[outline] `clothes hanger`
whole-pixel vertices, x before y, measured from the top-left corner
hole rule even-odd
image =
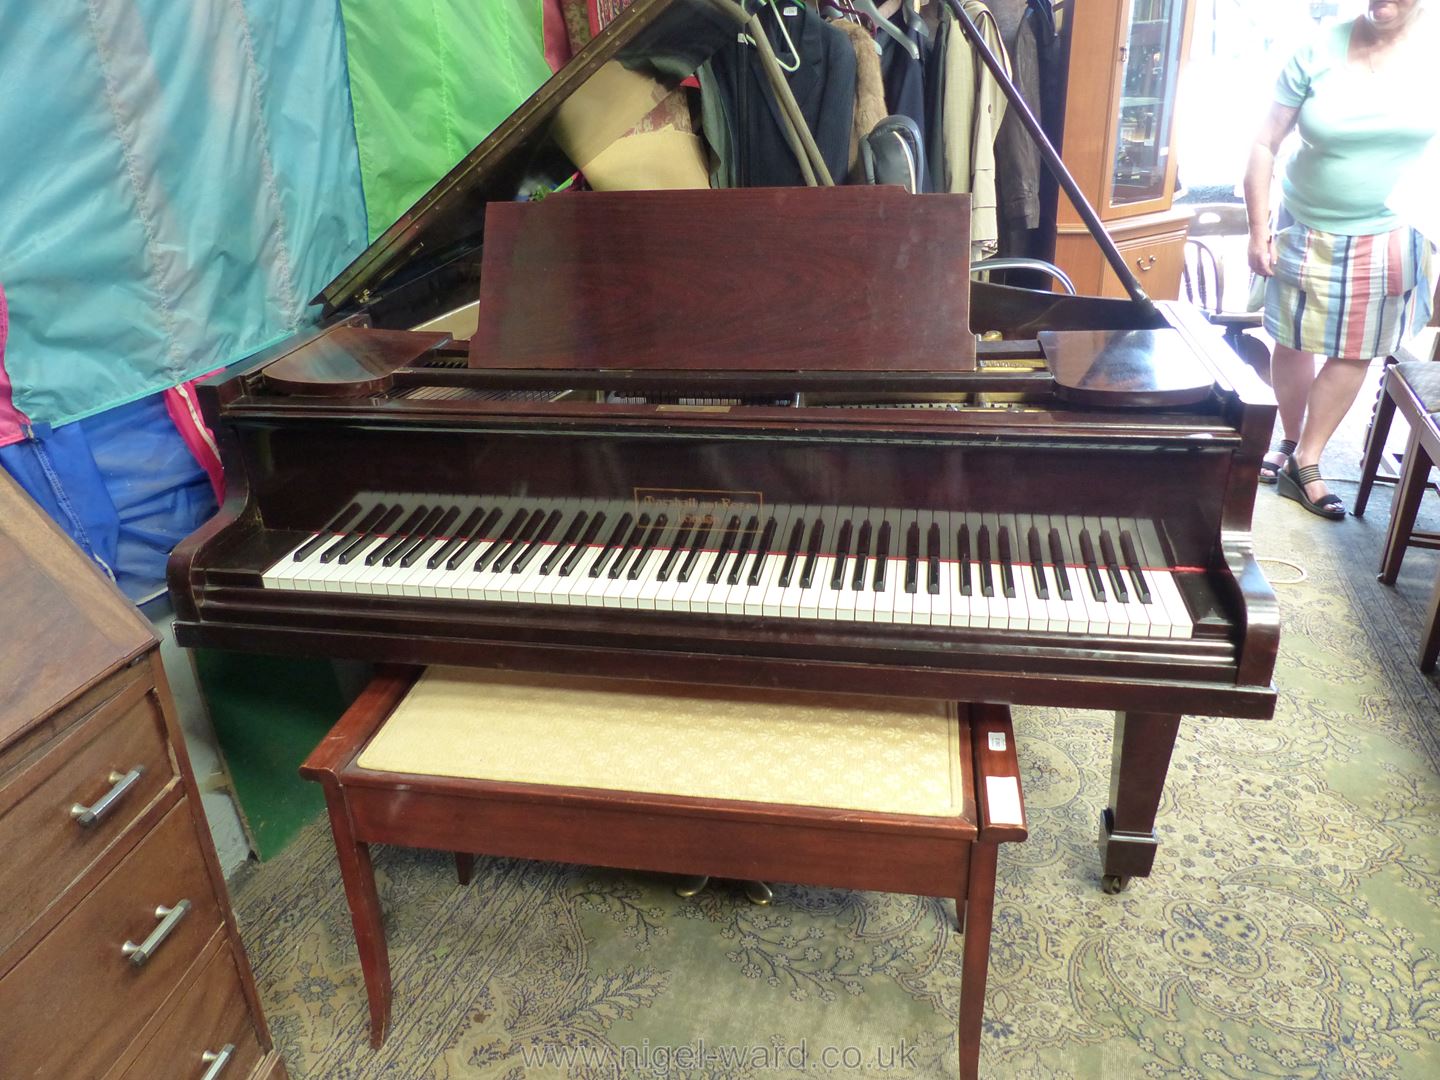
[[[874,26],[898,42],[914,60],[918,60],[920,55],[918,47],[912,39],[888,20],[881,16],[873,0],[844,0],[844,4],[831,0],[825,0],[822,6],[832,7],[844,13],[847,7],[859,12],[872,22]]]
[[[914,31],[922,38],[928,41],[932,39],[932,32],[925,20],[920,14],[920,8],[929,0],[902,0],[901,11],[903,16],[902,20],[907,30]]]
[[[775,58],[780,68],[788,74],[792,74],[800,69],[801,57],[788,29],[783,17],[774,0],[759,0],[759,6],[763,9],[768,8],[775,17],[785,44],[791,58],[788,63],[780,58],[778,53]],[[745,40],[754,47],[757,43],[749,35],[745,35]],[[748,3],[742,4],[743,10],[749,11]]]

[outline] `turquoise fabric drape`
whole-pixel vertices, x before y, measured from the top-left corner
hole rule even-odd
[[[6,357],[17,407],[38,425],[60,425],[148,395],[251,353],[308,320],[307,300],[365,245],[366,227],[338,1],[308,3],[274,0],[47,0],[0,4],[0,275],[9,296],[12,329]]]

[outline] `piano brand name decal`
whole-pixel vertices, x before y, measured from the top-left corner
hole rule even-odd
[[[662,506],[692,513],[701,512],[714,519],[728,511],[738,512],[742,509],[750,509],[757,513],[763,511],[764,497],[762,492],[737,490],[637,488],[633,490],[635,502],[642,506]]]

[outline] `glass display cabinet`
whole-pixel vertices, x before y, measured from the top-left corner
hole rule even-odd
[[[1189,211],[1172,209],[1176,172],[1173,144],[1176,94],[1193,18],[1191,0],[1068,0],[1065,17],[1068,59],[1062,156],[1147,292],[1157,299],[1177,296]],[[1121,297],[1126,293],[1062,193],[1058,206],[1055,262],[1070,275],[1081,293]]]

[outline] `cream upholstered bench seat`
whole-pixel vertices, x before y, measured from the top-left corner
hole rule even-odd
[[[323,784],[370,1000],[372,1044],[381,1045],[391,1017],[388,960],[367,845],[387,843],[455,851],[462,884],[468,882],[474,853],[545,859],[644,870],[952,896],[966,928],[961,1011],[961,1075],[975,1075],[993,899],[996,843],[1025,837],[1024,814],[1008,711],[931,701],[724,688],[447,668],[381,672],[301,768]]]

